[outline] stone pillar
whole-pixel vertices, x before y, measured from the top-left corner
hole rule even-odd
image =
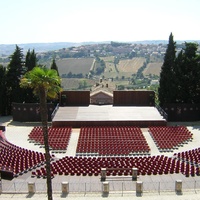
[[[28,185],[28,192],[31,193],[35,193],[35,183],[31,182],[29,182]]]
[[[137,181],[136,184],[136,193],[142,193],[143,191],[143,182],[141,181]]]
[[[132,180],[135,181],[137,180],[137,175],[138,169],[136,168],[132,168]]]
[[[175,185],[175,191],[178,192],[182,192],[182,180],[176,180]]]
[[[101,168],[101,181],[105,181],[106,179],[106,168]]]
[[[67,182],[62,182],[62,193],[69,193],[69,183]]]
[[[104,194],[108,194],[109,192],[109,182],[103,182],[103,192]]]

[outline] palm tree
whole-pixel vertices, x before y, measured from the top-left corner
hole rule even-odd
[[[21,78],[20,82],[20,86],[24,88],[32,88],[34,94],[39,96],[40,102],[40,110],[42,125],[44,141],[45,149],[46,166],[47,178],[47,190],[48,200],[52,200],[53,199],[52,194],[51,171],[50,162],[50,156],[48,140],[48,121],[47,100],[48,97],[52,98],[56,98],[58,93],[61,91],[60,83],[61,81],[59,76],[58,75],[56,70],[50,69],[45,68],[47,67],[41,66],[43,67],[36,66],[30,71],[26,72],[24,76]]]

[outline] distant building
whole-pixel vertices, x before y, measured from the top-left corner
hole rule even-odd
[[[99,91],[91,93],[90,98],[90,102],[91,104],[102,105],[113,104],[113,94],[106,92],[102,90]]]
[[[149,84],[154,85],[158,85],[159,84],[159,80],[151,80],[151,83]]]

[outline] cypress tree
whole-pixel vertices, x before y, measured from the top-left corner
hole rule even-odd
[[[182,67],[184,59],[182,58],[184,57],[183,54],[183,50],[181,50],[178,55],[175,61],[175,66],[176,66],[174,71],[175,75],[176,85],[176,90],[175,95],[176,95],[174,103],[182,103],[183,101],[183,96],[185,92],[184,84],[182,78],[183,80],[182,73],[183,75],[183,71]]]
[[[179,97],[176,102],[185,103],[200,103],[200,57],[197,53],[198,45],[195,43],[189,43],[185,42],[185,48],[181,51],[177,57],[176,62],[176,77],[178,81],[177,88],[178,86],[177,94],[178,92]]]
[[[174,72],[176,53],[176,43],[174,42],[172,32],[169,37],[169,41],[164,59],[164,60],[163,64],[161,68],[160,79],[160,85],[158,91],[158,95],[160,103],[161,106],[165,104],[166,103],[171,103],[174,101],[175,97],[175,87],[176,83],[175,82]]]
[[[27,52],[25,60],[25,66],[27,71],[31,71],[37,64],[37,56],[34,50],[30,51],[30,48]],[[39,101],[35,95],[33,93],[33,89],[31,88],[28,88],[24,89],[24,101],[27,103],[34,103]]]
[[[0,101],[0,115],[4,116],[5,114],[6,116],[6,109],[7,105],[6,104],[7,100],[6,91],[6,71],[5,66],[4,68],[1,64],[0,67],[0,98],[1,96]]]
[[[50,69],[56,70],[59,77],[59,73],[58,68],[56,64],[55,59],[53,59],[52,62]],[[56,105],[60,102],[59,101],[58,99],[55,99],[51,101]],[[61,83],[59,86],[61,87]],[[58,95],[59,95],[59,94],[58,93]]]
[[[162,106],[166,103],[200,103],[200,55],[197,54],[198,44],[194,43],[185,43],[185,46],[179,53],[176,58],[175,43],[173,39],[172,33],[169,38],[169,43],[166,52],[163,65],[161,69],[160,80],[159,95],[160,105]]]
[[[37,64],[37,58],[36,54],[34,50],[30,51],[30,48],[27,52],[25,60],[25,66],[27,70],[27,71],[31,71]]]
[[[7,67],[6,81],[7,83],[7,98],[8,96],[7,102],[8,110],[8,114],[12,114],[11,113],[12,102],[19,102],[17,103],[23,102],[23,97],[24,99],[23,93],[23,89],[19,87],[21,86],[19,84],[21,76],[26,72],[24,71],[26,71],[24,66],[22,49],[16,45],[16,48],[14,52],[10,57],[10,62],[8,66]]]
[[[59,73],[58,68],[56,64],[55,59],[54,60],[53,58],[52,63],[50,68],[56,70],[58,74],[59,77]]]

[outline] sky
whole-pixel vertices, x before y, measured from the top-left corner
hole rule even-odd
[[[168,40],[171,32],[173,33],[175,41],[180,40],[200,40],[200,0],[0,0],[0,17],[1,21],[0,38],[0,44],[42,43],[65,42],[89,42],[112,41],[125,42],[147,40]]]

